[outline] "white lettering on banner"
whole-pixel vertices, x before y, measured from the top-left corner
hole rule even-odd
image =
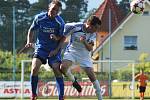
[[[88,82],[89,83],[84,82],[83,81],[81,85],[82,87],[82,92],[80,94],[70,85],[72,84],[65,84],[65,87],[64,92],[65,96],[96,96],[95,91],[95,89],[94,89],[92,84]],[[47,82],[47,83],[41,86],[39,86],[39,92],[41,95],[42,96],[57,96],[58,95],[57,90],[57,89],[56,85],[51,82]],[[101,91],[102,95],[104,95],[106,91],[106,87],[108,87],[106,85],[102,85],[101,87]]]
[[[104,95],[106,91],[106,87],[108,86],[104,85],[102,86],[101,87],[101,94]]]
[[[7,97],[20,97],[21,95],[21,82],[19,81],[15,82],[11,81],[0,81],[0,98]],[[73,97],[80,96],[96,96],[95,91],[91,82],[80,82],[80,83],[82,87],[82,92],[79,94],[76,90],[74,87],[73,89],[72,82],[65,82],[65,88],[64,92],[65,96],[75,96]],[[52,81],[46,83],[42,82],[39,82],[38,89],[38,94],[39,98],[41,96],[47,97],[48,96],[58,96],[57,88],[56,86],[56,82]],[[31,91],[31,85],[29,81],[25,82],[24,83],[24,92],[23,90],[24,94],[24,97],[30,97]],[[107,84],[102,84],[101,87],[101,91],[102,95],[107,94],[105,93],[109,90],[107,90]],[[41,83],[43,84],[40,84]]]
[[[89,85],[84,85],[82,88],[82,93],[81,91],[82,95],[83,96],[95,96],[95,88],[94,90],[93,86]]]
[[[39,92],[43,93],[42,94],[42,96],[46,96],[59,95],[57,93],[57,89],[55,85],[53,84],[51,83],[53,82],[48,82],[44,85],[39,87]]]

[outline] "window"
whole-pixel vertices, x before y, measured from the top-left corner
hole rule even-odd
[[[149,16],[149,14],[150,16],[149,11],[144,11],[143,14],[143,16]]]
[[[137,50],[137,36],[124,36],[124,49],[127,50]]]

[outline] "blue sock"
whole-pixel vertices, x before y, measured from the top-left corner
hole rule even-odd
[[[64,95],[64,82],[63,77],[56,77],[56,84],[58,92],[59,98],[59,100],[63,100],[62,99]]]
[[[38,76],[31,76],[31,81],[32,93],[34,95],[38,95],[36,93],[38,82]]]

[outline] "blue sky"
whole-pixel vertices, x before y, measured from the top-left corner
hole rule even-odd
[[[99,6],[104,0],[88,0],[88,11],[94,8],[98,8]]]
[[[87,0],[88,2],[88,11],[94,8],[98,8],[103,1],[104,3],[104,0]],[[119,2],[123,0],[117,0]]]

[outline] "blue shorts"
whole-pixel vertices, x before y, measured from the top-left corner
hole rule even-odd
[[[61,51],[59,51],[57,55],[50,57],[48,57],[49,53],[50,52],[43,49],[40,48],[36,49],[34,53],[33,58],[37,58],[41,60],[42,64],[46,64],[48,59],[48,63],[50,66],[54,63],[61,63]]]
[[[139,92],[145,92],[146,88],[147,87],[140,86],[139,88]]]

